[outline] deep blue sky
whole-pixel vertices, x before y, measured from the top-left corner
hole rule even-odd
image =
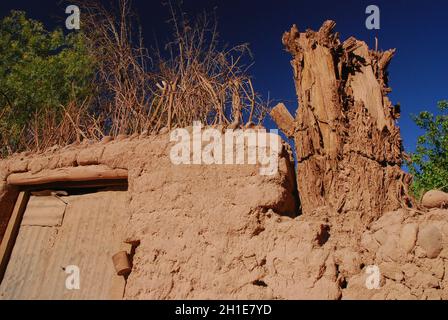
[[[351,0],[339,1],[317,0],[270,1],[232,0],[184,0],[183,8],[191,15],[204,10],[212,11],[215,7],[219,23],[219,31],[223,42],[231,45],[248,42],[254,55],[255,63],[251,70],[257,90],[265,96],[269,93],[271,98],[285,102],[290,110],[295,110],[297,104],[289,61],[291,56],[282,49],[281,34],[295,22],[302,31],[308,28],[317,29],[325,19],[334,19],[337,23],[336,31],[339,31],[343,40],[353,35],[373,47],[375,35],[379,38],[379,49],[397,48],[397,53],[390,66],[390,84],[393,90],[390,96],[393,103],[401,102],[402,116],[399,122],[406,150],[410,151],[414,149],[417,137],[421,133],[411,120],[411,114],[415,114],[422,110],[436,111],[436,102],[448,98],[447,84],[445,80],[448,74],[448,0],[428,0],[424,1],[408,0],[370,1]],[[50,29],[58,25],[63,27],[64,7],[57,4],[55,0],[26,1],[22,0],[8,1],[2,0],[0,4],[0,18],[13,8],[27,11],[30,17],[43,21]],[[140,17],[146,43],[150,45],[155,33],[162,41],[166,36],[168,12],[159,0],[134,0],[134,6]],[[371,30],[365,29],[365,9],[370,4],[378,5],[381,11],[381,30]]]

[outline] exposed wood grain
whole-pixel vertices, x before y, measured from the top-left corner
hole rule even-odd
[[[0,284],[3,279],[4,274],[16,239],[19,229],[20,225],[29,197],[29,192],[20,192],[11,216],[6,230],[1,243],[0,244]]]
[[[283,103],[279,103],[271,110],[270,115],[275,122],[278,126],[288,137],[292,137],[294,132],[294,119],[286,107]]]
[[[51,170],[43,170],[34,174],[30,172],[10,174],[7,179],[8,185],[25,186],[45,184],[57,182],[76,182],[83,181],[106,180],[128,179],[128,172],[124,169],[112,169],[106,166],[100,165],[94,165],[90,166],[86,166],[66,168],[62,168]]]
[[[332,21],[326,21],[317,32],[309,30],[301,34],[295,25],[282,36],[283,43],[293,58],[291,62],[294,73],[294,78],[299,104],[293,130],[286,125],[288,131],[293,131],[297,157],[297,181],[303,214],[310,213],[319,206],[329,206],[340,212],[361,212],[362,218],[367,222],[388,210],[394,210],[405,205],[412,205],[413,200],[408,194],[410,178],[401,168],[403,156],[400,132],[395,120],[398,116],[387,96],[389,91],[387,68],[395,51],[391,50],[380,52],[369,50],[367,44],[352,37],[341,43],[338,34],[332,32],[336,24]],[[280,129],[284,130],[283,117],[277,116]]]

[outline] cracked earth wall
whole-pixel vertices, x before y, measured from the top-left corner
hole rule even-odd
[[[0,214],[2,226],[6,225],[8,208],[13,202],[17,189],[7,184],[9,174],[21,172],[40,173],[73,166],[101,165],[128,170],[128,223],[123,241],[139,241],[133,260],[133,267],[126,284],[124,299],[415,299],[448,299],[448,211],[441,209],[423,211],[402,209],[386,213],[366,226],[360,215],[343,215],[328,207],[316,207],[310,214],[298,216],[294,167],[287,149],[283,147],[279,154],[279,172],[273,176],[261,176],[257,165],[173,165],[169,158],[169,134],[156,136],[126,137],[94,144],[88,143],[60,148],[55,147],[40,154],[19,154],[0,162]],[[367,279],[366,268],[370,265],[377,265],[381,271],[380,289],[368,290],[365,284]]]

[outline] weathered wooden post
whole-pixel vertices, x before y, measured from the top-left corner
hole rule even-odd
[[[365,215],[364,219],[371,220],[387,210],[393,210],[411,203],[407,189],[411,178],[401,170],[403,155],[400,132],[395,122],[399,115],[399,111],[386,96],[389,92],[387,68],[395,50],[389,50],[384,52],[369,50],[367,44],[354,38],[350,38],[341,43],[338,34],[333,32],[335,21],[326,21],[317,32],[309,30],[301,34],[295,25],[283,35],[283,43],[293,58],[291,62],[293,68],[295,85],[299,102],[299,106],[294,119],[281,103],[272,111],[271,115],[281,130],[295,141],[298,165],[298,186],[303,213],[306,214],[321,206],[329,206],[340,212],[358,211]]]

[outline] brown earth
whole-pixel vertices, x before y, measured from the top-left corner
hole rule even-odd
[[[7,222],[5,204],[14,192],[7,184],[8,175],[19,172],[38,172],[72,166],[101,165],[129,170],[128,209],[129,221],[123,241],[139,241],[134,258],[134,265],[126,284],[125,299],[225,299],[395,299],[431,299],[448,298],[448,210],[434,209],[427,212],[403,209],[386,213],[365,227],[360,215],[342,215],[329,207],[320,207],[305,215],[297,216],[295,176],[290,157],[284,148],[280,154],[279,174],[272,176],[259,176],[257,165],[222,165],[218,166],[192,165],[172,165],[169,158],[170,143],[166,135],[128,138],[119,141],[66,147],[32,155],[22,154],[0,162],[1,181],[0,204],[3,225]],[[368,265],[378,265],[381,273],[381,288],[370,290],[365,286]]]

